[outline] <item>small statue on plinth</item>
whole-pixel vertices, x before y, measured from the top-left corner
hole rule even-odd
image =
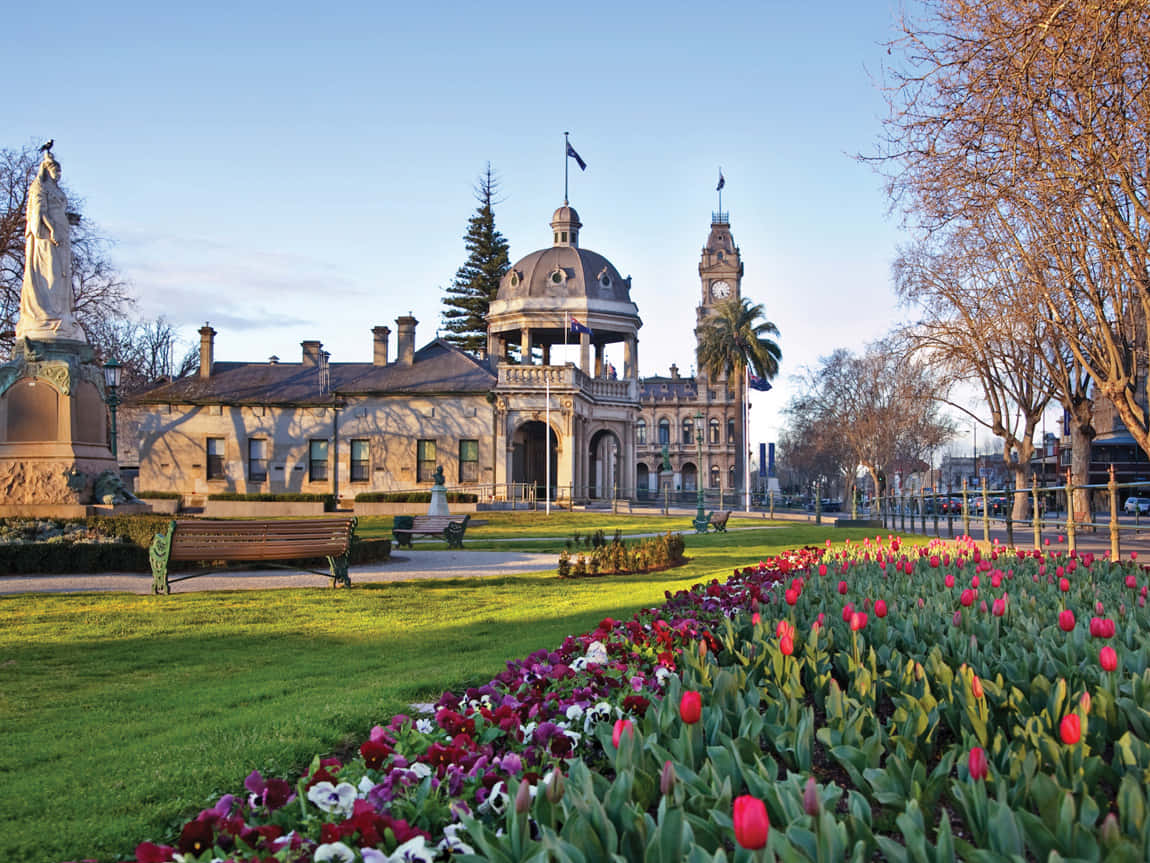
[[[447,502],[447,496],[445,484],[445,476],[442,466],[437,466],[434,475],[434,482],[431,491],[431,498],[427,514],[443,516],[450,515]]]

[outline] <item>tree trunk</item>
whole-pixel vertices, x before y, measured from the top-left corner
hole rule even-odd
[[[1015,489],[1012,510],[1012,519],[1017,522],[1030,520],[1032,508],[1032,495],[1030,490],[1032,479],[1028,466],[1020,464],[1013,467]]]
[[[1092,520],[1091,491],[1082,487],[1089,484],[1089,469],[1091,454],[1091,444],[1095,433],[1091,425],[1084,427],[1074,422],[1071,427],[1071,481],[1074,487],[1071,514],[1076,521]]]

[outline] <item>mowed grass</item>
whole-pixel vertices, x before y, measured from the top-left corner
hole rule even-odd
[[[663,573],[570,581],[546,573],[516,577],[361,585],[352,590],[306,589],[198,593],[161,597],[124,594],[0,596],[0,860],[126,859],[141,839],[159,840],[222,793],[240,791],[244,777],[254,768],[279,777],[297,773],[316,753],[329,753],[363,740],[372,725],[442,692],[489,680],[506,662],[593,627],[604,616],[622,617],[662,601],[665,590],[679,590],[786,548],[867,535],[867,531],[835,532],[826,527],[787,527],[687,538],[688,565]],[[659,520],[581,517],[581,528],[638,530]],[[552,528],[524,521],[524,535]]]

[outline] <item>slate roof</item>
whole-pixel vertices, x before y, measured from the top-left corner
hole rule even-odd
[[[656,376],[640,379],[640,401],[672,401],[677,398],[683,400],[697,399],[698,392],[695,378],[677,378]]]
[[[133,396],[131,402],[138,404],[169,403],[199,404],[329,405],[349,395],[436,394],[484,393],[495,388],[496,375],[489,366],[441,339],[436,339],[415,352],[411,367],[393,362],[385,367],[367,363],[329,363],[330,387],[328,392],[320,392],[319,367],[300,363],[266,363],[216,362],[213,366],[212,375],[205,380],[195,374],[156,386]]]

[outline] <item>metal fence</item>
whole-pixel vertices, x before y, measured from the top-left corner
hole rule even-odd
[[[972,523],[980,527],[983,541],[989,544],[992,524],[1004,525],[1007,545],[1016,545],[1016,532],[1032,537],[1035,550],[1042,546],[1042,530],[1054,528],[1063,531],[1068,549],[1074,551],[1079,533],[1108,531],[1111,558],[1120,557],[1122,536],[1150,527],[1150,483],[1117,483],[1112,468],[1106,484],[1075,485],[1069,480],[1062,486],[1040,486],[1032,479],[1029,486],[989,489],[985,480],[973,489],[965,482],[956,489],[886,495],[877,499],[868,514],[881,521],[883,528],[953,538],[960,527],[962,535],[972,536]],[[1015,505],[1021,497],[1026,501],[1027,518],[1019,520],[1014,517]],[[1084,509],[1074,507],[1075,493],[1086,490],[1089,503]]]

